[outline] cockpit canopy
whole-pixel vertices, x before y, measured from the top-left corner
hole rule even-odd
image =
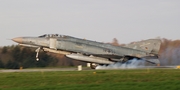
[[[45,38],[52,37],[67,37],[65,35],[53,34],[45,34],[38,37],[47,37]]]

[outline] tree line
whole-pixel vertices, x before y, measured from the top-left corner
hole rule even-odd
[[[36,57],[35,57],[36,55],[35,48],[22,47],[17,45],[13,45],[11,46],[5,46],[0,48],[0,68],[15,69],[19,69],[21,67],[25,68],[42,67],[46,67],[63,66],[74,66],[79,64],[83,64],[83,65],[86,63],[76,61],[72,61],[72,59],[67,58],[62,55],[55,54],[43,52],[42,50],[39,54],[40,61],[36,61]]]

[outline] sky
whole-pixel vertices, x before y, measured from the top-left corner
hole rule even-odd
[[[115,37],[119,42],[120,44],[129,43],[134,41],[138,41],[147,39],[160,37],[161,38],[165,38],[169,39],[174,40],[180,39],[180,0],[0,0],[0,46],[5,46],[15,44],[11,39],[15,37],[26,36],[39,36],[45,34],[59,34],[72,36],[80,38],[84,38],[90,40],[102,42],[111,42]]]

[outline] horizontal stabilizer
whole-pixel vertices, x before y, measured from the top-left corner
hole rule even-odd
[[[159,59],[146,59],[147,62],[154,64],[160,64],[160,63]]]

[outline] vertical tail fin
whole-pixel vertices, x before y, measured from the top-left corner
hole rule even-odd
[[[150,53],[154,54],[158,54],[160,49],[161,41],[160,39],[147,39],[149,40],[145,40],[138,42],[131,43],[126,45],[125,47],[126,47],[134,49],[139,50]]]

